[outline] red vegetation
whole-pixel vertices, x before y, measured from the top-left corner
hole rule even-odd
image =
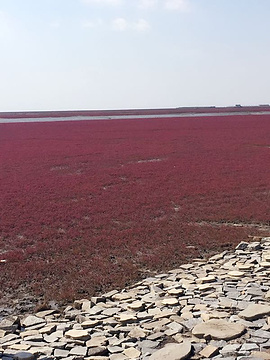
[[[269,226],[270,162],[270,115],[234,116],[144,120],[123,120],[38,123],[0,124],[0,260],[5,259],[7,263],[0,263],[0,287],[3,291],[23,285],[29,290],[48,298],[71,298],[80,294],[90,295],[95,292],[119,286],[138,278],[146,269],[162,271],[178,265],[204,252],[235,244],[249,235],[261,233],[256,224]]]

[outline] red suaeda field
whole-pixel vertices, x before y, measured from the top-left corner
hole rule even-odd
[[[32,293],[45,298],[70,299],[89,295],[125,285],[145,275],[148,271],[165,271],[193,258],[236,244],[250,235],[269,234],[270,186],[270,115],[225,116],[155,119],[0,124],[0,260],[7,260],[0,263],[0,287],[3,292],[23,288]]]

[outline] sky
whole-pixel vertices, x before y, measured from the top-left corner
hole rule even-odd
[[[270,103],[270,0],[0,0],[0,111],[48,110],[113,109],[144,108],[159,108],[189,106],[202,106],[253,105]]]

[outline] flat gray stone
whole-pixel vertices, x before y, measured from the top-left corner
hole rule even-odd
[[[91,328],[93,328],[101,324],[102,322],[99,320],[87,320],[81,323],[81,327],[84,329]]]
[[[146,332],[144,331],[139,327],[134,327],[128,334],[129,337],[131,338],[142,339],[146,337]]]
[[[219,350],[220,349],[212,345],[207,345],[204,349],[200,351],[200,355],[205,358],[209,358],[214,356],[218,354]]]
[[[238,315],[243,318],[247,320],[255,320],[260,318],[266,315],[269,315],[270,313],[270,306],[268,305],[256,304],[252,303],[244,310],[239,313]]]
[[[65,334],[65,336],[76,340],[88,340],[90,337],[89,333],[85,330],[79,330],[74,329],[67,331]]]
[[[119,346],[108,346],[107,348],[109,352],[113,354],[114,353],[121,353],[123,350],[123,348]]]
[[[110,355],[109,360],[126,360],[128,359],[127,356],[123,355],[125,354],[120,353],[118,354],[114,354]]]
[[[60,349],[55,349],[54,353],[54,357],[61,358],[65,358],[69,356],[69,352],[68,350]]]
[[[11,341],[17,339],[19,339],[19,336],[15,334],[8,334],[6,335],[1,338],[0,339],[0,345]]]
[[[237,350],[241,347],[241,344],[227,344],[229,345],[225,345],[220,351],[220,354],[224,355],[222,356],[227,356],[235,354]]]
[[[251,343],[246,343],[242,345],[240,349],[240,352],[251,351],[259,350],[259,346],[257,344]]]
[[[133,347],[132,347],[125,349],[123,352],[124,355],[128,357],[128,359],[135,359],[139,358],[139,357],[141,354],[141,352],[137,349]]]
[[[22,322],[22,324],[24,327],[28,327],[41,324],[45,323],[45,320],[42,318],[36,316],[31,315],[27,316]]]
[[[161,349],[154,352],[149,358],[149,360],[181,360],[185,359],[190,355],[191,351],[191,343],[188,341],[186,341],[181,344],[177,344],[171,343],[167,344]]]
[[[45,310],[43,311],[38,312],[35,314],[37,317],[44,318],[53,314],[57,311],[53,310]]]
[[[34,360],[36,358],[35,355],[31,354],[33,353],[25,352],[18,352],[18,353],[14,355],[14,360]]]
[[[87,352],[87,347],[81,346],[75,346],[75,347],[71,349],[69,355],[84,356],[86,356]]]
[[[103,314],[107,316],[112,316],[119,313],[121,310],[120,308],[116,307],[111,307],[113,308],[104,309],[106,310],[102,311],[102,315]]]
[[[88,349],[88,353],[86,354],[89,356],[102,356],[107,354],[108,352],[108,351],[106,347],[107,346],[96,346],[98,347],[93,347]]]
[[[0,325],[0,329],[10,332],[14,332],[18,327],[19,323],[19,318],[16,316],[11,316],[6,318],[2,320],[1,319]]]
[[[229,340],[234,339],[242,335],[245,331],[245,327],[241,324],[235,323],[231,323],[225,320],[212,319],[202,323],[198,324],[193,328],[192,333],[195,337],[202,338],[210,339],[208,338],[219,340]]]
[[[228,271],[228,276],[234,278],[241,278],[245,276],[245,273],[241,271],[234,270],[229,272]]]
[[[108,342],[108,338],[107,340],[106,336],[93,336],[91,339],[86,342],[86,346],[89,348],[99,347],[100,346],[105,346]]]
[[[235,248],[235,250],[243,250],[247,249],[247,248],[249,245],[249,243],[247,242],[241,241]]]
[[[266,352],[257,351],[253,351],[251,354],[252,356],[257,358],[266,360],[270,360],[270,353]]]
[[[54,332],[49,335],[44,335],[44,339],[45,341],[50,343],[55,342],[60,338],[64,337],[63,336],[63,331],[58,331]]]
[[[256,330],[252,335],[256,337],[267,339],[270,339],[270,332],[265,330],[259,329],[260,330]]]

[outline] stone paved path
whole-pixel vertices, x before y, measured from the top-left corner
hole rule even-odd
[[[61,314],[52,309],[21,318],[11,315],[0,322],[0,356],[1,360],[22,359],[53,359],[68,360],[83,359],[96,360],[159,359],[170,360],[210,358],[231,360],[236,359],[270,359],[270,236],[258,242],[247,243],[243,242],[237,246],[234,252],[224,252],[214,256],[207,261],[199,259],[190,264],[183,265],[178,269],[146,279],[136,284],[132,288],[111,292],[99,297],[77,300]]]

